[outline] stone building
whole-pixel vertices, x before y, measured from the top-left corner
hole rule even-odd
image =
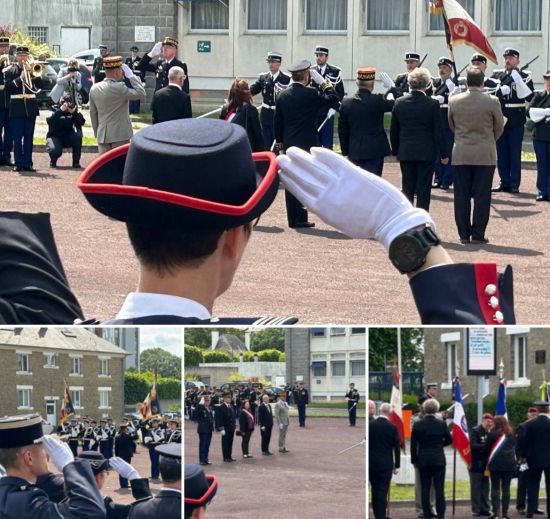
[[[237,372],[242,376],[242,380],[263,379],[267,380],[271,385],[276,386],[284,385],[285,381],[285,362],[268,362],[264,361],[244,362],[241,357],[241,362],[217,363],[201,363],[198,367],[190,368],[188,371],[198,375],[200,381],[210,386],[220,387],[223,384],[231,381],[230,376]]]
[[[504,366],[504,376],[507,380],[507,388],[510,393],[520,390],[528,390],[539,396],[541,383],[550,379],[550,329],[522,327],[503,327],[497,329],[497,366],[502,362]],[[450,398],[452,383],[452,379],[455,375],[458,367],[463,388],[463,393],[476,393],[476,377],[466,376],[465,369],[466,364],[464,344],[465,330],[461,328],[424,328],[425,370],[424,377],[426,383],[436,382],[442,392],[442,398]],[[495,395],[498,387],[498,376],[492,376],[487,379],[489,393]]]
[[[140,336],[138,327],[98,327],[91,329],[96,335],[126,351],[127,354],[124,360],[124,371],[132,368],[139,372],[140,370]]]
[[[126,352],[83,328],[77,327],[66,328],[10,327],[0,327],[0,414],[8,415],[38,412],[50,423],[57,424],[63,401],[64,387],[68,386],[77,417],[89,416],[97,419],[109,415],[119,421],[123,414],[124,384],[124,371],[123,364]]]

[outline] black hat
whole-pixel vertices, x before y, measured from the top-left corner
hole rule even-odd
[[[139,48],[138,47],[134,45],[134,47],[133,45],[130,49],[131,52],[138,52],[139,50]]]
[[[206,475],[200,465],[194,464],[185,464],[184,502],[187,508],[197,508],[205,506],[212,500],[216,493],[218,484],[218,480],[216,476],[212,475]]]
[[[104,458],[103,454],[95,451],[82,451],[77,458],[89,460],[93,473],[96,474],[109,469],[109,460]]]
[[[27,46],[20,45],[16,47],[16,54],[21,54],[26,53],[24,54],[29,54],[29,47]]]
[[[46,434],[50,434],[53,428],[49,424],[44,424],[40,414],[35,413],[29,414],[0,417],[0,448],[16,448],[39,443],[41,438]]]
[[[292,73],[293,72],[297,72],[307,70],[311,68],[311,62],[306,59],[304,59],[294,63],[288,67],[288,71]]]
[[[419,54],[416,52],[407,52],[405,55],[404,61],[414,60],[419,61],[420,61],[420,54]]]
[[[107,50],[108,48],[108,46],[104,44],[100,44],[98,47],[98,49],[103,49]]]
[[[0,45],[7,45],[11,42],[10,41],[9,37],[0,37]]]
[[[533,405],[537,407],[550,407],[550,402],[542,400],[538,400],[534,402],[533,401]]]
[[[546,79],[550,79],[550,71],[547,71],[544,75],[543,73],[543,78]]]
[[[454,62],[450,59],[446,57],[440,57],[437,63],[438,66],[445,65],[452,68],[454,64]]]
[[[181,443],[169,443],[167,444],[162,444],[155,447],[155,451],[160,454],[159,463],[164,464],[181,465],[181,456],[182,448]]]
[[[504,51],[503,57],[512,56],[513,56],[519,59],[520,55],[519,51],[513,48],[506,48]]]
[[[274,153],[266,152],[252,154],[246,131],[239,125],[211,119],[186,119],[166,122],[143,129],[133,137],[131,144],[116,148],[99,157],[88,166],[78,180],[77,185],[93,207],[107,216],[120,220],[150,226],[152,221],[159,226],[191,231],[228,229],[250,222],[267,210],[276,196],[279,183]],[[268,162],[269,166],[263,178],[257,176],[255,162]]]
[[[281,63],[282,61],[282,55],[281,53],[272,51],[267,54],[266,61],[269,62],[276,62]]]
[[[428,390],[431,389],[436,389],[438,388],[438,384],[436,383],[427,383],[426,386]]]
[[[315,48],[314,54],[324,54],[328,55],[329,54],[329,50],[327,46],[321,45],[317,45]]]
[[[486,64],[487,62],[487,57],[482,54],[478,53],[474,53],[471,58],[470,61],[471,63],[475,61],[477,61],[482,62]]]

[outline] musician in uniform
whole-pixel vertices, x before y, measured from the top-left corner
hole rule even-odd
[[[185,519],[203,519],[205,516],[206,507],[216,494],[218,482],[217,477],[212,475],[205,475],[202,468],[198,465],[192,464],[185,464],[185,483],[184,488],[185,494],[184,498],[185,508]]]
[[[505,68],[494,71],[492,78],[500,81],[501,88],[497,90],[496,94],[500,101],[503,114],[507,121],[502,135],[497,142],[497,167],[500,178],[500,185],[492,190],[495,192],[519,193],[521,178],[521,158],[522,144],[526,119],[526,102],[532,98],[534,87],[529,72],[518,69],[520,61],[520,53],[516,49],[506,48],[504,52]]]
[[[280,69],[282,61],[282,54],[278,52],[269,52],[266,58],[268,66],[268,71],[259,75],[257,80],[249,86],[252,96],[262,93],[262,104],[260,114],[260,121],[265,150],[272,149],[275,140],[274,129],[274,121],[276,100],[278,93],[289,85],[291,77]]]
[[[356,418],[357,408],[360,398],[359,392],[355,387],[354,383],[349,383],[349,391],[345,394],[345,398],[347,402],[348,415],[349,419],[349,426],[356,426]]]
[[[51,427],[42,425],[42,418],[37,414],[0,417],[0,463],[8,474],[0,479],[0,517],[7,519],[29,518],[52,519],[93,519],[105,517],[105,507],[97,487],[89,462],[85,460],[75,460],[68,446],[48,435],[44,436],[45,432],[50,432]],[[44,491],[35,486],[39,475],[48,473],[48,458],[63,473],[67,492],[67,499],[60,503],[53,502]]]
[[[78,456],[78,450],[79,442],[81,435],[81,426],[76,419],[70,419],[70,424],[68,427],[68,444],[75,458]]]
[[[35,172],[32,158],[34,133],[36,118],[39,114],[39,109],[36,94],[43,85],[41,75],[33,75],[29,61],[29,49],[25,46],[18,46],[16,50],[16,62],[4,72],[5,87],[9,97],[9,110],[10,132],[13,139],[15,163],[14,170],[18,172],[22,171]]]
[[[106,77],[103,60],[108,57],[110,53],[107,45],[101,44],[98,47],[100,52],[100,56],[94,59],[92,67],[92,75],[94,79],[94,84],[103,81]]]
[[[81,438],[82,436],[82,451],[90,451],[93,444],[95,444],[94,431],[89,419],[84,419],[83,422],[82,433]]]
[[[97,434],[99,446],[99,450],[102,455],[108,460],[112,455],[112,442],[110,434],[110,429],[107,425],[107,421],[105,419],[101,419]]]
[[[314,52],[316,60],[316,65],[315,69],[322,77],[326,81],[330,82],[340,101],[344,98],[345,93],[341,69],[328,63],[329,51],[328,47],[321,45],[317,45]],[[323,105],[320,109],[317,122],[319,126],[323,125],[319,133],[319,144],[323,147],[333,149],[334,121],[334,111],[340,107]],[[311,85],[319,90],[320,94],[324,92],[324,88],[312,78]],[[330,113],[331,115],[329,120],[325,120]]]
[[[337,108],[340,103],[339,96],[330,81],[326,80],[315,68],[310,70],[312,64],[307,60],[302,60],[287,67],[292,76],[292,84],[277,97],[274,126],[276,140],[279,149],[285,150],[292,146],[296,146],[307,151],[319,143],[317,128],[318,128],[318,114],[326,108]],[[290,228],[302,228],[313,227],[314,223],[308,221],[308,213],[301,203],[289,192],[285,190],[285,195],[288,224]],[[308,86],[311,80],[319,86],[318,90]]]
[[[550,202],[550,70],[547,73],[543,75],[545,85],[543,91],[537,91],[533,97],[529,105],[529,115],[534,124],[532,132],[534,150],[536,155],[537,167],[537,180],[536,184],[538,193],[536,199],[537,202]]]
[[[164,442],[165,438],[165,431],[159,427],[159,420],[155,418],[152,418],[150,427],[146,431],[143,437],[144,445],[148,448],[151,465],[151,479],[159,479],[159,454],[156,450],[156,447]]]
[[[179,427],[179,423],[177,419],[173,418],[169,420],[169,428],[166,432],[166,443],[181,443],[181,430]]]
[[[356,82],[358,89],[354,96],[344,98],[340,111],[338,129],[342,155],[348,157],[350,161],[367,171],[381,176],[383,171],[384,157],[390,155],[391,151],[384,127],[384,114],[392,110],[394,103],[383,95],[373,93],[376,69],[372,67],[358,68]]]
[[[172,37],[165,37],[163,42],[157,42],[149,53],[144,55],[137,67],[141,71],[145,72],[149,71],[154,72],[156,76],[155,91],[167,86],[169,83],[168,73],[171,67],[178,66],[183,69],[185,76],[185,80],[183,86],[183,91],[189,94],[189,81],[187,64],[177,59],[178,40]],[[157,60],[155,64],[151,61],[162,54],[162,58]]]
[[[0,36],[0,41],[0,166],[14,166],[11,162],[11,154],[13,147],[13,141],[10,133],[9,118],[9,96],[5,86],[5,82],[3,70],[9,67],[10,63],[9,50],[9,37]]]
[[[141,61],[141,57],[138,55],[139,49],[135,45],[130,48],[131,56],[126,58],[125,62],[133,71],[134,75],[138,76],[141,82],[145,84],[146,76],[146,72],[139,69],[139,65]],[[140,100],[136,99],[129,102],[129,114],[136,114],[140,113]],[[125,79],[125,83],[127,87],[132,88],[129,80]]]

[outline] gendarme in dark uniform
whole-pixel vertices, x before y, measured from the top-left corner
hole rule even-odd
[[[360,398],[359,392],[358,391],[353,383],[351,383],[349,390],[345,395],[347,402],[347,406],[350,426],[356,426],[356,418],[357,408]]]
[[[265,149],[271,149],[275,138],[274,131],[275,106],[278,93],[289,85],[291,77],[280,69],[280,65],[282,61],[282,54],[277,52],[269,52],[267,56],[266,61],[270,70],[259,75],[258,79],[250,85],[250,90],[253,96],[262,93],[262,104],[260,114],[260,120]]]
[[[0,418],[0,460],[5,466],[7,473],[5,477],[0,478],[0,518],[5,519],[99,519],[105,517],[105,508],[94,478],[89,462],[85,460],[77,460],[69,461],[65,452],[63,454],[63,473],[66,487],[67,499],[60,503],[52,502],[44,491],[35,486],[42,464],[45,474],[48,470],[46,448],[39,445],[44,433],[40,414],[32,414]],[[18,456],[14,466],[9,466],[3,455],[3,449],[18,449],[33,451],[33,464],[27,464],[22,456]],[[21,478],[22,473],[29,474],[26,479]],[[13,471],[17,472],[19,476],[12,476]],[[51,459],[53,453],[48,452]],[[51,438],[50,442],[57,442]],[[55,456],[54,461],[59,457]]]
[[[131,68],[135,75],[139,77],[143,83],[145,82],[146,72],[138,68],[142,58],[138,54],[139,50],[137,46],[133,46],[130,48],[131,56],[125,59],[125,63]],[[140,112],[140,100],[129,100],[129,114],[135,114]],[[132,89],[131,83],[125,77],[125,85]]]
[[[144,72],[154,72],[156,77],[155,91],[167,86],[169,84],[168,73],[171,67],[178,66],[182,68],[186,76],[183,86],[183,91],[189,94],[189,84],[188,69],[186,63],[179,60],[176,56],[178,45],[178,39],[171,37],[165,37],[162,43],[157,43],[149,53],[143,56],[137,68]],[[158,59],[155,64],[152,61],[160,50],[156,50],[162,45],[163,58]],[[172,58],[165,58],[166,53],[174,54]],[[164,48],[169,47],[169,49]]]
[[[530,72],[518,70],[520,53],[516,49],[506,48],[503,55],[506,60],[513,59],[513,64],[508,63],[505,69],[495,70],[492,78],[500,81],[501,87],[497,90],[496,95],[499,99],[504,117],[507,119],[503,134],[497,141],[497,167],[500,178],[500,185],[494,191],[518,193],[521,181],[521,159],[522,143],[524,135],[524,128],[526,121],[526,102],[531,99],[534,88]],[[529,89],[532,93],[526,96],[518,95],[518,85],[512,77],[518,74],[525,84],[523,90]],[[502,85],[509,87],[511,93],[505,94],[502,90]]]
[[[10,65],[9,54],[9,37],[0,37],[0,166],[11,165],[10,157],[13,147],[12,139],[10,134],[9,121],[9,97],[5,86],[4,75],[2,71]],[[8,56],[8,60],[1,60],[2,56]]]
[[[296,404],[298,409],[299,417],[299,427],[305,427],[306,415],[306,408],[309,403],[309,395],[308,390],[303,386],[305,385],[300,381],[296,394]]]
[[[407,72],[398,74],[394,82],[395,86],[389,90],[394,95],[395,99],[402,97],[405,93],[409,93],[408,74],[421,65],[420,64],[421,58],[419,53],[415,52],[406,52],[404,60],[407,65]],[[431,87],[426,90],[426,96],[433,96],[433,91]]]
[[[103,59],[109,55],[109,51],[107,45],[102,44],[98,46],[100,52],[100,56],[94,59],[92,67],[92,75],[94,79],[94,83],[102,82],[105,78],[105,73],[103,63]]]

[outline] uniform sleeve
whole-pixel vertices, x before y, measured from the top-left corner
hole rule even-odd
[[[143,499],[151,496],[152,495],[150,490],[148,478],[139,478],[137,479],[130,480],[130,483],[132,491],[132,496],[137,500]]]
[[[183,118],[192,118],[192,109],[191,98],[189,95],[185,96],[184,107],[183,114]]]
[[[256,95],[262,91],[263,85],[262,76],[260,75],[256,81],[250,85],[250,91],[253,96]]]
[[[158,97],[157,93],[156,91],[153,95],[153,97],[151,103],[152,123],[153,125],[156,124],[157,120],[156,107],[156,101]]]
[[[94,132],[94,136],[97,137],[98,119],[98,114],[97,107],[94,100],[94,97],[93,86],[91,91],[90,89],[89,104],[89,110],[92,127]]]
[[[132,88],[125,87],[127,86],[122,83],[120,83],[123,89],[125,96],[130,100],[141,100],[145,99],[146,95],[145,89],[141,81],[138,76],[134,75],[129,80]]]
[[[440,150],[440,154],[441,158],[448,158],[448,153],[446,140],[444,137],[443,120],[442,122],[441,110],[437,101],[431,99],[432,103],[433,123],[434,127],[435,139],[438,150]]]
[[[392,154],[397,156],[399,152],[400,125],[399,121],[398,112],[398,104],[396,103],[393,108],[390,127],[390,139],[392,151]]]
[[[283,108],[280,99],[277,99],[276,103],[276,107],[274,119],[274,134],[276,142],[279,143],[283,142],[284,130],[284,120],[282,112]]]
[[[149,57],[147,53],[141,58],[141,59],[139,63],[136,68],[141,71],[145,72],[149,71],[150,72],[155,72],[156,68],[156,67],[151,61],[152,58]]]
[[[189,94],[190,92],[190,86],[188,70],[188,69],[186,62],[182,63],[182,68],[184,71],[186,77],[182,88],[185,93]]]
[[[340,114],[338,124],[338,131],[341,148],[342,156],[349,156],[349,135],[350,133],[349,128],[349,124],[347,114],[346,107],[347,106],[343,105]]]

